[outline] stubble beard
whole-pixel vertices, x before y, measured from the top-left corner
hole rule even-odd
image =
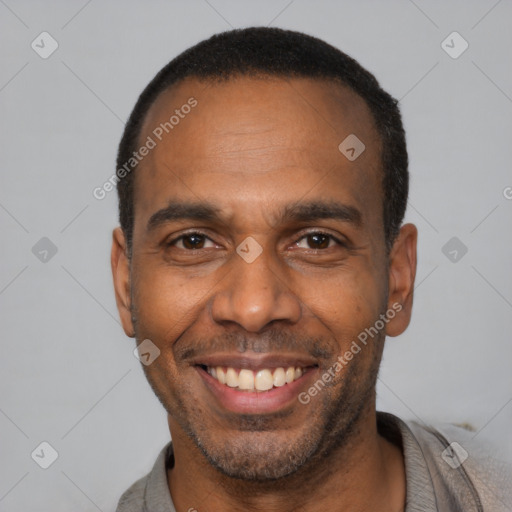
[[[325,471],[328,464],[327,460],[344,450],[359,434],[359,424],[364,412],[375,407],[375,387],[380,359],[375,353],[374,359],[363,380],[359,376],[357,364],[344,368],[344,384],[337,396],[333,396],[334,387],[321,389],[317,398],[323,402],[313,414],[318,419],[306,430],[302,430],[292,440],[283,430],[274,432],[279,423],[279,415],[240,415],[233,435],[224,435],[224,441],[216,439],[205,420],[211,413],[199,404],[187,399],[186,387],[168,396],[164,382],[159,384],[151,371],[144,367],[145,374],[155,394],[166,410],[204,456],[207,462],[224,476],[246,482],[261,483],[268,485],[273,481],[278,488],[286,480],[295,478],[299,481],[319,471]],[[308,408],[312,403],[298,406]]]
[[[153,391],[169,415],[176,420],[183,431],[204,456],[208,463],[226,477],[249,483],[271,485],[278,488],[282,485],[288,485],[291,478],[300,482],[313,474],[325,472],[329,465],[326,461],[348,447],[359,434],[359,423],[365,412],[375,412],[375,389],[385,336],[380,333],[367,349],[372,350],[372,356],[367,368],[358,364],[353,364],[342,369],[343,375],[343,385],[336,396],[336,386],[326,387],[319,392],[318,398],[323,404],[315,414],[317,419],[308,430],[300,432],[294,439],[287,438],[285,431],[274,433],[279,415],[240,415],[235,435],[228,437],[227,442],[219,442],[208,427],[208,422],[204,420],[210,413],[199,404],[187,399],[186,385],[170,390],[169,383],[163,378],[160,383],[151,370],[142,364],[143,370]],[[139,335],[135,308],[132,308],[132,318],[136,340],[144,340]],[[308,407],[312,402],[299,407]],[[153,364],[158,366],[158,358]],[[164,367],[161,375],[165,375]]]

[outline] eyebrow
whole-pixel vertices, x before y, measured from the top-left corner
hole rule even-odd
[[[323,219],[333,219],[350,223],[358,227],[362,225],[362,214],[357,208],[334,201],[311,201],[307,202],[298,202],[285,206],[274,218],[281,222],[305,222]],[[184,220],[195,220],[204,221],[221,220],[221,208],[207,202],[187,202],[171,200],[166,208],[161,209],[152,215],[147,223],[146,230],[151,231],[169,222]]]
[[[208,202],[189,202],[175,201],[171,200],[168,206],[158,211],[151,216],[146,227],[146,231],[152,231],[163,224],[174,221],[183,220],[211,220],[219,217],[221,209]]]
[[[286,206],[280,217],[285,221],[307,222],[308,221],[324,219],[332,219],[347,222],[359,227],[362,223],[362,213],[356,208],[352,206],[343,204],[336,201],[311,201],[309,202],[299,202]]]

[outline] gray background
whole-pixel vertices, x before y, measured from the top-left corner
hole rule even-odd
[[[2,356],[0,360],[0,511],[113,511],[119,495],[135,480],[147,472],[169,435],[164,411],[152,393],[133,354],[134,341],[125,337],[118,322],[111,283],[109,256],[111,230],[116,224],[116,193],[98,202],[91,193],[114,173],[115,152],[126,119],[141,89],[166,62],[190,45],[214,33],[234,27],[269,24],[315,34],[353,56],[376,75],[385,89],[401,100],[410,153],[412,181],[407,219],[419,227],[419,268],[412,326],[401,337],[388,339],[378,387],[379,407],[407,418],[429,421],[469,422],[475,429],[475,441],[492,440],[502,458],[512,458],[512,346],[509,340],[512,326],[512,199],[511,146],[512,120],[512,76],[510,66],[512,5],[510,1],[314,1],[257,1],[214,0],[133,2],[0,0],[1,67],[0,71],[1,161],[0,216],[1,234],[0,308],[2,332]],[[43,440],[51,444],[60,456],[47,470],[40,468],[30,456]],[[48,31],[60,46],[48,59],[42,59],[30,46],[42,31]],[[440,45],[452,31],[458,31],[470,46],[455,60]],[[31,249],[45,236],[58,248],[54,256],[44,244]],[[459,245],[442,249],[453,236]],[[462,258],[461,243],[469,249]]]

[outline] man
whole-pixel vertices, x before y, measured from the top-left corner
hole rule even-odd
[[[140,97],[125,128],[118,155],[118,185],[121,227],[113,232],[112,265],[117,303],[125,333],[136,338],[147,379],[167,412],[172,443],[165,446],[148,476],[135,483],[120,499],[118,512],[152,511],[376,511],[383,512],[507,510],[505,469],[464,449],[469,433],[455,428],[440,431],[375,411],[375,385],[385,337],[402,334],[410,321],[416,264],[416,227],[402,224],[408,193],[407,151],[398,105],[356,61],[316,38],[280,29],[254,28],[220,34],[184,52],[159,72]]]

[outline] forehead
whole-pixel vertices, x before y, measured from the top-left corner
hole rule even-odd
[[[370,111],[364,100],[350,89],[329,80],[238,77],[220,82],[186,79],[160,95],[150,109],[144,121],[139,140],[141,146],[151,139],[155,145],[139,164],[136,172],[135,214],[147,215],[166,204],[169,197],[180,197],[195,201],[207,198],[226,210],[280,207],[307,195],[356,203],[367,210],[365,215],[380,217],[381,211],[381,187],[380,140]],[[351,162],[338,146],[345,140],[353,141],[354,135],[365,145],[364,153]],[[378,208],[370,208],[378,202]]]

